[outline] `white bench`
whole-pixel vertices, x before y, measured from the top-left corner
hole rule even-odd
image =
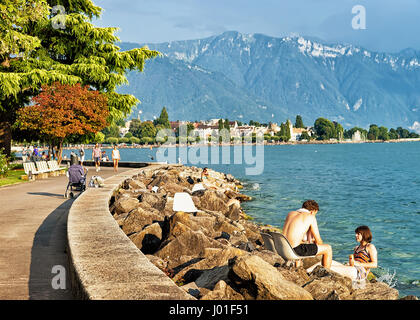
[[[41,178],[42,173],[35,167],[35,163],[31,162],[25,162],[27,163],[23,163],[24,170],[26,175],[27,175],[30,180],[33,179],[35,179],[35,177],[40,176]]]

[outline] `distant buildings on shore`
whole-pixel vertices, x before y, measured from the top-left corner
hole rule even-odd
[[[275,136],[282,128],[276,123],[262,124],[258,126],[255,125],[243,124],[237,121],[229,121],[229,130],[231,138],[250,137],[254,135]],[[217,136],[219,132],[219,121],[224,119],[211,119],[209,120],[202,120],[198,122],[180,121],[170,121],[171,128],[175,133],[180,126],[185,125],[192,124],[194,128],[193,131],[194,136],[200,137],[200,139],[205,140],[213,136]],[[305,131],[311,138],[315,133],[314,127],[296,128],[293,125],[291,121],[288,121],[290,133],[290,141],[302,141],[301,136]],[[366,137],[358,130],[352,134],[351,141],[365,141]],[[125,122],[125,126],[120,127],[120,136],[123,137],[129,132],[131,121],[131,120]]]

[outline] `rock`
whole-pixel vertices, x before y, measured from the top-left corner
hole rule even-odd
[[[228,261],[233,258],[237,256],[241,256],[246,254],[246,252],[236,248],[230,247],[222,248],[208,248],[204,249],[202,256],[203,259],[181,270],[175,275],[174,280],[175,281],[181,280],[187,272],[193,269],[196,270],[209,270],[214,268],[228,265]]]
[[[197,257],[201,257],[204,252],[205,248],[221,248],[224,246],[217,241],[205,236],[203,232],[199,231],[187,230],[168,243],[155,254],[165,260],[169,260],[172,266],[176,266],[182,263],[179,258],[186,253],[190,256]]]
[[[147,211],[141,208],[137,208],[137,209],[130,212],[127,216],[122,223],[122,229],[126,235],[131,235],[129,234],[140,232],[144,227],[153,223],[156,221],[163,221],[162,217],[153,212]]]
[[[204,195],[200,197],[200,208],[202,208],[213,211],[218,211],[224,214],[228,213],[229,212],[229,208],[226,204],[228,200],[228,199],[223,193],[213,190],[205,190]]]
[[[285,279],[294,283],[301,287],[310,281],[310,278],[307,273],[305,269],[301,267],[293,270],[282,268],[281,267],[276,269],[281,273],[284,278]]]
[[[347,296],[351,294],[352,290],[352,280],[337,273],[333,271],[327,269],[321,266],[317,266],[310,274],[310,281],[303,286],[304,289],[311,293],[314,299],[319,300],[325,300],[333,298],[342,299],[346,299]]]
[[[214,290],[209,292],[202,297],[201,300],[244,300],[244,297],[239,293],[232,289],[225,281],[221,280],[215,285]]]
[[[390,287],[386,283],[380,282],[376,282],[374,283],[367,283],[365,289],[358,289],[354,290],[350,296],[345,297],[345,299],[354,300],[397,300],[399,296],[398,290]]]
[[[186,188],[184,186],[171,182],[169,182],[161,187],[161,189],[167,190],[166,191],[169,195],[174,196],[175,193],[181,192],[185,192]]]
[[[223,266],[217,266],[211,269],[205,270],[203,270],[199,277],[194,281],[198,287],[207,288],[205,289],[213,290],[216,284],[221,280],[228,281],[229,266],[227,264]]]
[[[177,212],[171,216],[169,222],[170,220],[170,230],[172,230],[174,226],[178,221],[195,231],[201,230],[205,235],[209,237],[214,238],[217,232],[213,229],[216,222],[216,218],[208,216],[193,216],[192,214],[183,212]],[[169,232],[172,234],[172,231]]]
[[[144,202],[149,204],[152,207],[160,211],[164,209],[166,204],[166,199],[155,194],[148,192],[140,192],[138,199],[140,202]]]
[[[162,259],[154,255],[148,254],[146,254],[146,256],[149,260],[152,263],[161,270],[163,271],[164,270],[167,268],[167,263]]]
[[[130,189],[137,190],[144,190],[146,189],[146,185],[142,182],[136,179],[128,179],[128,186]]]
[[[403,297],[398,300],[419,300],[417,296],[412,295],[408,295],[408,296]]]
[[[195,282],[190,282],[190,283],[183,285],[180,288],[184,290],[189,294],[198,299],[201,295],[200,287],[199,289]]]
[[[275,253],[271,251],[267,250],[263,250],[259,252],[257,251],[252,253],[257,256],[258,256],[271,265],[277,268],[282,266],[285,264],[285,260],[282,257]]]
[[[155,252],[158,248],[161,242],[162,238],[162,229],[158,223],[154,223],[145,228],[140,232],[129,237],[135,245],[145,254],[151,254]]]
[[[115,201],[115,213],[119,215],[119,214],[128,213],[139,206],[139,201],[135,198],[122,197]]]
[[[226,215],[226,217],[232,220],[237,221],[240,219],[241,215],[240,205],[235,204],[231,204],[233,205],[229,206],[229,210]]]
[[[292,282],[285,280],[275,267],[272,266],[259,257],[254,255],[244,256],[233,259],[229,262],[230,266],[229,278],[235,285],[235,287],[239,287],[245,297],[252,297],[259,300],[312,300],[312,297],[310,293]]]

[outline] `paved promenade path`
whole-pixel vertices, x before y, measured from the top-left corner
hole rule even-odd
[[[67,299],[73,299],[67,274],[66,289],[53,289],[52,280],[57,274],[52,272],[53,266],[64,266],[68,274],[68,261],[66,252],[67,238],[67,222],[68,210],[74,200],[64,198],[64,193],[68,180],[67,176],[60,176],[0,188],[0,300],[9,299],[15,300],[28,299],[50,299],[54,300]],[[114,175],[113,168],[102,168],[98,174],[93,168],[89,168],[88,181],[92,175],[98,175],[105,179]],[[119,173],[131,169],[119,168]]]

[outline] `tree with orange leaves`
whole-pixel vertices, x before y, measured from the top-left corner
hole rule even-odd
[[[32,99],[33,104],[22,108],[18,112],[16,125],[28,135],[49,143],[50,153],[54,147],[58,147],[58,161],[61,162],[63,142],[69,139],[76,139],[82,136],[94,134],[98,132],[108,125],[107,120],[109,113],[107,99],[104,94],[96,90],[90,90],[88,86],[74,85],[64,85],[57,82],[52,85],[44,85],[40,94],[36,96]]]

